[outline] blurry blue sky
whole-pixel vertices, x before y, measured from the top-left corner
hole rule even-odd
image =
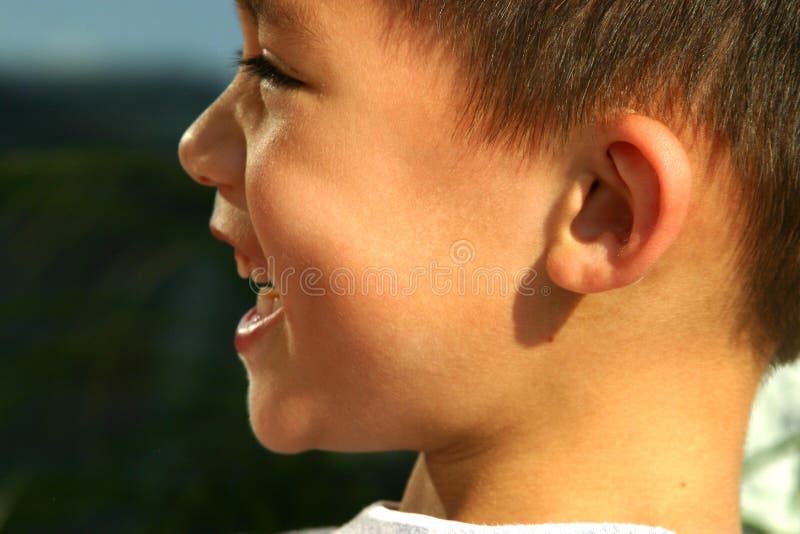
[[[234,71],[229,65],[234,52],[240,47],[241,38],[233,0],[3,0],[0,9],[0,76],[13,70],[50,75],[104,73],[110,70],[135,73],[143,68],[152,69],[173,68],[180,64],[192,73],[222,78],[228,78]]]

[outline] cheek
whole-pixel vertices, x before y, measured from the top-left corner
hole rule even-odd
[[[247,179],[247,199],[255,229],[265,255],[282,255],[284,265],[290,265],[300,270],[311,267],[322,269],[328,273],[340,269],[359,271],[369,267],[388,266],[399,270],[411,262],[420,262],[433,254],[439,225],[435,218],[447,219],[446,214],[437,211],[414,185],[420,179],[402,158],[388,156],[387,144],[374,139],[368,144],[360,133],[320,120],[317,124],[292,127],[266,141],[251,159]]]
[[[501,369],[512,362],[493,356],[503,344],[513,340],[512,297],[503,300],[432,294],[429,278],[420,279],[418,289],[408,296],[381,295],[364,281],[368,268],[390,268],[396,275],[399,289],[409,289],[410,275],[416,267],[429,268],[432,259],[452,267],[451,245],[466,238],[473,242],[475,259],[491,266],[503,256],[506,268],[529,265],[537,251],[529,246],[509,256],[507,243],[532,240],[517,212],[539,217],[528,205],[498,212],[496,205],[510,206],[508,196],[496,190],[477,191],[478,178],[451,172],[450,166],[426,157],[413,161],[396,149],[398,142],[383,137],[376,125],[348,131],[346,126],[320,120],[268,135],[250,160],[247,176],[248,205],[264,255],[274,257],[278,274],[293,269],[292,281],[286,286],[286,358],[279,368],[258,375],[275,389],[266,388],[259,398],[281,398],[281,402],[255,401],[267,421],[284,399],[296,399],[296,407],[289,411],[299,420],[302,411],[342,424],[342,413],[355,425],[369,425],[386,432],[427,421],[426,429],[444,423],[470,420],[489,396],[490,376],[512,376]],[[441,398],[461,399],[458,413],[442,414]],[[321,278],[306,279],[304,273],[321,274]],[[392,423],[373,421],[375,413]]]

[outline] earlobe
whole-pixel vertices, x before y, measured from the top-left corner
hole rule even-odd
[[[584,178],[576,181],[565,204],[567,212],[560,220],[565,221],[555,233],[547,257],[547,271],[553,282],[568,290],[581,293],[602,292],[635,283],[641,279],[678,236],[688,208],[691,179],[691,171],[688,156],[682,143],[666,125],[653,119],[637,115],[628,115],[586,133],[593,142],[583,144],[580,160],[588,163],[582,171]]]

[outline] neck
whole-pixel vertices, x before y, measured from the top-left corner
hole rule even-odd
[[[751,406],[763,367],[754,361],[752,372],[743,373],[740,367],[720,365],[716,359],[712,381],[670,379],[662,367],[632,376],[628,373],[613,373],[600,384],[594,383],[559,390],[560,402],[538,400],[522,405],[516,425],[504,425],[503,431],[468,443],[464,441],[420,453],[403,496],[400,510],[421,513],[445,519],[482,524],[513,524],[595,522],[630,523],[663,527],[678,532],[740,532],[739,494],[743,444]]]

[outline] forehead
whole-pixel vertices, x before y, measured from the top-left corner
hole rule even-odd
[[[346,23],[356,19],[368,18],[375,22],[392,22],[395,15],[403,11],[400,7],[405,4],[398,0],[234,0],[237,8],[246,13],[254,20],[260,23],[320,42],[326,41],[328,27],[333,23]]]
[[[324,32],[312,6],[320,7],[321,1],[314,3],[296,0],[235,0],[236,7],[251,16],[257,23],[267,25],[286,34],[290,34],[298,38],[315,42],[323,42]]]

